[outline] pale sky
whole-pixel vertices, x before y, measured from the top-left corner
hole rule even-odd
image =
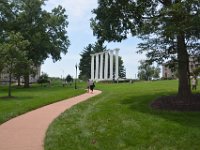
[[[66,55],[62,55],[62,59],[54,63],[51,58],[47,59],[42,66],[42,70],[40,71],[47,73],[51,77],[61,77],[65,76],[65,77],[69,74],[75,77],[75,67],[76,63],[79,64],[80,58],[80,54],[88,44],[94,44],[96,41],[96,37],[93,36],[93,32],[90,26],[90,20],[93,16],[91,10],[97,7],[97,0],[50,0],[46,2],[45,9],[50,10],[56,6],[60,5],[66,9],[66,13],[68,16],[68,20],[69,24],[67,29],[69,38],[71,44]],[[145,58],[145,56],[140,54],[136,54],[137,49],[137,45],[139,41],[137,38],[131,37],[125,40],[120,43],[105,43],[105,46],[107,46],[107,49],[113,49],[118,48],[120,49],[119,54],[122,58],[126,70],[126,74],[127,78],[134,78],[138,71],[137,67],[139,65],[138,61]]]

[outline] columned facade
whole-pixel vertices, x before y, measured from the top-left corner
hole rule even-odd
[[[95,75],[95,80],[98,80],[99,78],[99,54],[95,54],[96,56],[96,62]]]
[[[108,78],[108,52],[105,52],[105,58],[104,71],[104,79],[107,80]]]
[[[119,49],[114,49],[116,50],[112,50],[99,53],[91,54],[91,79],[94,80],[98,81],[103,80],[118,80],[119,76],[119,59],[118,52],[119,54]],[[113,70],[114,66],[112,66],[115,65],[115,70]],[[114,64],[114,60],[115,60],[115,64]]]
[[[115,53],[116,51],[115,56],[115,79],[116,81],[119,77],[119,62],[117,61],[119,61],[118,57],[119,49],[115,49]]]
[[[101,53],[100,56],[100,80],[104,79],[103,78],[103,53]]]
[[[91,79],[94,79],[94,54],[91,54]]]
[[[110,78],[108,79],[113,80],[113,50],[111,50],[110,53]]]

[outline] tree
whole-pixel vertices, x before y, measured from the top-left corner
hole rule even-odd
[[[147,63],[144,61],[140,61],[140,66],[138,68],[138,76],[140,80],[151,80],[152,77],[154,72],[153,67],[152,67]]]
[[[44,83],[49,83],[50,84],[49,78],[47,73],[43,73],[39,78],[37,82],[42,85]]]
[[[19,62],[17,62],[13,71],[14,76],[17,80],[18,82],[18,86],[20,86],[21,80],[20,82],[21,77],[28,76],[30,75],[35,76],[36,72],[37,71],[35,66],[32,60],[30,60],[26,58],[27,59],[22,60]]]
[[[123,64],[124,63],[121,56],[117,56],[120,58],[118,58],[119,64],[119,75],[118,73],[119,77],[119,78],[124,79],[126,78],[126,72],[125,68]],[[115,65],[113,65],[113,71],[114,69],[113,74],[113,79],[115,76],[115,67],[116,69]],[[116,64],[115,63],[115,54],[113,54],[113,64]],[[108,68],[108,75],[110,75],[110,68]],[[108,63],[109,65],[110,63],[110,59]]]
[[[157,67],[153,67],[154,71],[153,78],[160,78],[160,74],[161,70],[158,65]]]
[[[140,61],[140,66],[138,68],[138,76],[140,80],[151,80],[153,78],[157,78],[159,77],[160,69],[159,67],[155,67],[151,65],[147,62],[143,60]]]
[[[11,97],[11,90],[12,76],[14,73],[15,68],[17,64],[23,62],[23,61],[27,61],[27,54],[25,50],[28,46],[30,44],[29,41],[23,39],[22,35],[20,33],[16,33],[12,32],[7,36],[6,40],[7,39],[5,43],[1,44],[0,45],[1,57],[0,59],[3,60],[3,68],[8,72],[9,76],[9,81],[8,96]]]
[[[35,66],[41,65],[45,59],[51,56],[54,61],[61,60],[61,53],[66,54],[69,44],[70,44],[68,38],[66,29],[68,26],[67,16],[65,13],[65,9],[60,6],[55,8],[50,12],[46,12],[48,11],[41,9],[44,5],[45,0],[22,0],[20,1],[13,0],[9,1],[5,1],[5,4],[0,2],[0,5],[4,5],[0,10],[1,14],[3,14],[0,20],[0,24],[3,24],[0,28],[0,32],[2,33],[1,38],[2,42],[4,38],[4,31],[13,31],[20,32],[26,40],[28,40],[30,43],[29,47],[26,49],[29,60],[32,60]],[[25,86],[28,87],[29,85],[29,74],[24,74],[25,82]]]
[[[125,68],[123,64],[124,63],[121,56],[119,56],[119,65],[120,63],[119,70],[119,78],[125,79],[126,77],[126,72]]]
[[[193,70],[193,75],[195,76],[199,76],[200,74],[200,67],[198,67]]]
[[[191,91],[189,81],[189,68],[188,70],[189,55],[194,55],[199,56],[200,41],[199,43],[200,33],[199,0],[153,0],[145,1],[147,0],[137,0],[133,1],[127,0],[120,0],[116,1],[110,0],[98,0],[98,8],[93,10],[93,13],[97,16],[91,20],[91,26],[93,29],[94,33],[100,41],[117,41],[119,42],[127,38],[128,35],[137,36],[141,38],[144,42],[139,44],[140,52],[146,52],[148,58],[150,62],[156,61],[160,63],[167,59],[174,59],[178,61],[179,83],[177,96],[176,100],[186,100],[191,98]]]
[[[91,58],[90,54],[92,54],[93,48],[92,44],[89,44],[88,46],[84,48],[83,52],[80,54],[81,58],[80,60],[79,67],[80,72],[79,77],[80,79],[85,80],[90,79],[91,75]]]
[[[71,75],[67,75],[66,79],[64,79],[68,82],[66,83],[70,83],[71,86],[71,82],[73,81],[73,79]]]
[[[79,77],[81,79],[85,80],[90,79],[91,75],[91,57],[90,55],[95,53],[107,51],[107,49],[105,45],[104,47],[101,43],[97,42],[94,45],[90,44],[86,47],[84,49],[82,53],[80,54],[81,56],[79,67],[80,72]],[[126,77],[126,73],[123,65],[123,61],[121,57],[119,55],[119,76],[120,78],[124,78]],[[115,61],[115,56],[113,56],[114,58],[114,63]],[[113,68],[115,71],[115,64]],[[103,63],[105,63],[104,61]],[[109,74],[109,71],[108,72]]]
[[[0,75],[3,70],[4,66],[4,60],[2,59],[4,55],[2,50],[1,52],[0,50]]]

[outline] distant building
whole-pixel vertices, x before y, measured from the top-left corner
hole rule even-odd
[[[177,63],[171,62],[170,61],[168,62],[163,64],[162,67],[162,77],[165,78],[176,78],[177,68]],[[190,57],[189,60],[189,69],[190,73],[192,73],[194,69],[198,68],[199,66],[200,68],[200,60],[199,60],[195,57]],[[171,69],[170,65],[172,65],[173,63],[173,67]]]
[[[29,81],[30,83],[34,83],[38,81],[36,80],[38,80],[41,73],[41,66],[37,66],[39,67],[35,67],[36,73],[34,76],[32,75],[29,76]],[[7,84],[9,81],[9,75],[4,69],[4,72],[3,70],[1,74],[0,72],[0,83],[3,84]],[[14,77],[12,77],[12,82],[17,82],[17,79]],[[24,81],[24,78],[22,77],[21,76],[20,80],[23,84]]]

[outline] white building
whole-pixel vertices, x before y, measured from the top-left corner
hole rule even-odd
[[[29,81],[30,83],[34,83],[38,81],[36,80],[38,80],[40,75],[41,75],[41,66],[37,66],[39,67],[35,67],[36,73],[34,76],[32,75],[29,76]],[[0,72],[0,84],[5,84],[9,82],[9,75],[5,70],[3,71],[2,72],[1,74]],[[17,82],[17,79],[14,77],[12,77],[12,82]],[[24,78],[22,76],[20,79],[21,82],[24,82]]]

